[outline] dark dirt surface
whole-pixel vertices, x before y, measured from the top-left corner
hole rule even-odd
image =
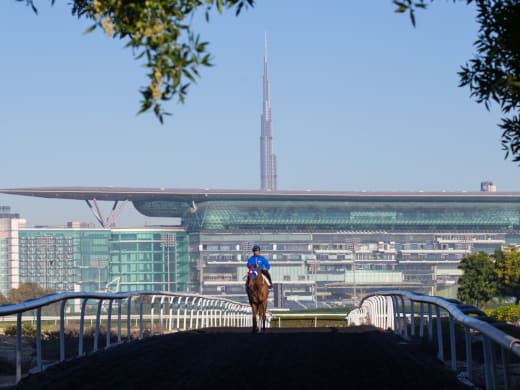
[[[442,364],[413,346],[402,342],[397,336],[368,327],[291,329],[270,329],[262,334],[252,334],[246,329],[213,329],[185,332],[153,337],[140,341],[114,347],[83,358],[69,361],[49,368],[44,373],[27,376],[15,389],[212,389],[340,389],[418,389],[422,390],[467,389]]]

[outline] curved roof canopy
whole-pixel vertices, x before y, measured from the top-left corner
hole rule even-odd
[[[447,231],[520,232],[520,193],[488,192],[351,192],[329,191],[282,191],[193,189],[90,187],[48,187],[46,188],[0,189],[0,193],[60,199],[119,201],[125,200],[132,201],[138,212],[151,217],[177,217],[182,219],[182,223],[189,231],[259,231],[395,231],[420,232]]]
[[[407,201],[414,200],[476,200],[481,201],[494,200],[520,202],[520,192],[425,192],[421,191],[411,192],[384,192],[295,190],[273,191],[235,189],[190,189],[168,188],[107,187],[31,187],[33,188],[0,189],[0,193],[6,194],[47,198],[63,199],[117,201],[118,200],[141,201],[160,200],[195,201],[199,202],[209,200],[323,200],[349,201],[360,200],[366,201],[373,200],[390,199]]]

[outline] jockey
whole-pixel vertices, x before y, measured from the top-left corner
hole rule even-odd
[[[252,247],[253,255],[248,259],[247,266],[250,272],[255,265],[256,264],[259,270],[268,278],[269,282],[269,288],[272,288],[272,284],[271,277],[268,271],[270,269],[270,265],[267,259],[260,255],[260,248],[257,244]]]

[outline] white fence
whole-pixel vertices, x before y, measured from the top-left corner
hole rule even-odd
[[[0,321],[16,321],[15,382],[20,382],[22,375],[22,323],[31,321],[36,324],[35,346],[36,352],[36,365],[29,371],[34,372],[42,371],[51,364],[43,365],[42,354],[42,321],[49,320],[59,321],[59,362],[65,361],[65,325],[71,321],[79,321],[78,344],[78,357],[85,355],[84,332],[86,320],[94,324],[94,340],[92,353],[97,351],[100,339],[100,327],[102,320],[106,327],[106,339],[105,348],[132,340],[132,323],[138,330],[138,338],[141,339],[146,335],[162,334],[166,332],[215,327],[252,327],[251,307],[247,305],[222,298],[189,294],[162,292],[139,291],[122,293],[64,293],[54,294],[12,305],[0,306]],[[59,304],[59,316],[42,316],[42,309],[52,304]],[[66,313],[67,304],[80,302],[80,314]],[[86,315],[87,304],[93,304],[96,315]],[[117,341],[111,343],[112,328],[117,336]],[[126,327],[126,337],[122,337],[122,327]]]
[[[361,302],[359,308],[352,311],[347,315],[347,320],[350,325],[370,324],[383,329],[389,329],[406,338],[422,337],[434,343],[434,329],[436,333],[438,359],[446,363],[444,343],[447,337],[451,369],[457,370],[457,354],[456,325],[463,329],[464,335],[465,361],[465,377],[472,383],[474,361],[472,344],[476,342],[482,342],[482,354],[484,377],[486,389],[514,389],[518,384],[512,384],[511,359],[520,357],[520,339],[515,338],[503,332],[489,323],[477,317],[484,318],[485,314],[474,307],[455,300],[449,300],[439,297],[427,296],[401,290],[391,290],[389,291],[380,291],[367,295]],[[441,325],[447,322],[446,336]]]

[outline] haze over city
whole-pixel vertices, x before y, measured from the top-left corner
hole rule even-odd
[[[492,180],[498,191],[520,191],[517,164],[505,159],[500,145],[499,112],[493,106],[490,112],[470,99],[468,88],[458,88],[457,70],[472,56],[477,30],[474,7],[459,3],[434,2],[427,11],[417,13],[417,28],[413,28],[407,16],[395,14],[391,1],[327,2],[326,7],[312,7],[310,2],[264,0],[238,16],[213,14],[209,24],[194,19],[203,40],[209,41],[215,67],[203,69],[198,83],[191,86],[186,103],[167,106],[173,113],[162,126],[152,114],[139,115],[139,87],[146,83],[144,70],[121,41],[111,40],[99,31],[82,35],[89,24],[72,18],[66,4],[41,2],[38,16],[22,3],[7,1],[0,4],[0,32],[6,37],[0,69],[4,75],[0,104],[2,188],[45,186],[97,186],[255,189],[260,187],[259,148],[264,39],[264,32],[268,35],[274,153],[277,157],[278,189],[397,191],[478,191],[482,180]],[[71,220],[94,221],[84,203],[76,201],[37,199],[0,195],[0,205],[7,205],[28,220],[28,225],[64,223]],[[170,222],[141,216],[128,204],[117,223],[137,225]]]

